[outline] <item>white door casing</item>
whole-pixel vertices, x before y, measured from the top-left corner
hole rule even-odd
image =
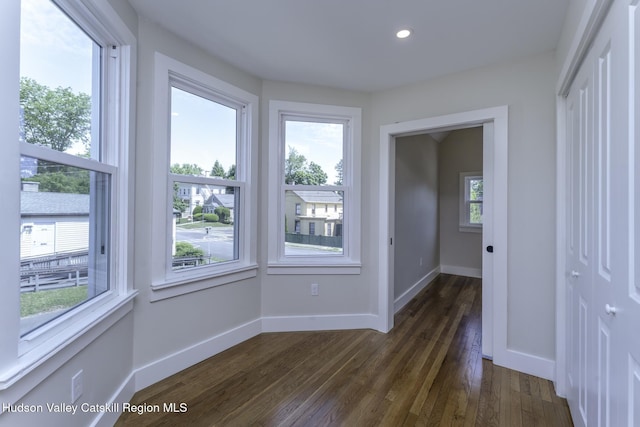
[[[379,319],[378,331],[388,332],[393,326],[394,304],[393,283],[393,252],[391,245],[393,234],[393,200],[395,153],[395,137],[403,135],[425,133],[438,130],[452,130],[492,123],[484,132],[484,164],[485,196],[483,218],[483,329],[482,333],[483,353],[485,357],[493,358],[495,363],[516,368],[520,362],[509,358],[507,347],[507,297],[506,293],[507,279],[507,153],[508,131],[508,106],[497,107],[380,126],[380,216],[378,313]],[[489,244],[495,246],[495,252],[487,257],[486,248]],[[484,271],[493,272],[493,279],[489,280],[484,277]],[[491,234],[486,227],[487,221],[494,226]],[[491,262],[494,268],[485,270],[485,262]],[[487,214],[486,208],[488,204],[492,205]],[[490,201],[486,200],[488,191]],[[487,163],[487,156],[492,159]]]
[[[627,275],[625,282],[615,288],[615,304],[618,311],[615,320],[620,323],[620,331],[626,351],[620,363],[620,367],[624,374],[622,378],[622,403],[619,410],[627,419],[626,426],[640,426],[640,336],[639,332],[640,322],[640,196],[638,192],[640,188],[640,112],[640,1],[634,0],[626,7],[628,28],[628,37],[625,38],[628,55],[629,84],[626,92],[629,108],[626,116],[628,133],[623,152],[626,157],[626,167],[628,171],[626,178],[626,193],[620,197],[627,202],[619,208],[628,214],[624,245],[628,255]]]

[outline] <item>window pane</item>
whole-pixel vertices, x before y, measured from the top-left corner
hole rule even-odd
[[[285,120],[285,175],[284,179],[286,184],[311,185],[342,185],[342,161],[343,151],[344,125],[340,123],[325,123]]]
[[[238,237],[235,219],[236,210],[238,206],[239,188],[207,185],[198,185],[189,183],[179,182],[174,187],[174,206],[172,258],[172,270],[180,270],[229,261],[238,259]]]
[[[99,131],[100,87],[100,47],[49,0],[21,0],[20,78],[20,139],[29,143],[46,146],[59,151],[100,160]]]
[[[474,201],[483,201],[483,182],[482,178],[474,178],[469,180],[469,200]]]
[[[482,224],[482,203],[471,203],[470,206],[470,224]]]
[[[310,191],[288,190],[285,194],[285,256],[334,255],[343,253],[343,192],[325,191]],[[314,209],[317,204],[327,205],[331,208],[327,212],[323,209]],[[301,206],[299,211],[297,211],[297,205]]]
[[[172,173],[188,175],[209,176],[235,180],[236,156],[237,110],[213,101],[177,88],[172,86],[171,91],[171,150],[170,161]]]
[[[20,286],[21,294],[21,336],[109,289],[109,247],[110,175],[31,158],[24,157],[22,171],[20,246],[21,270]]]

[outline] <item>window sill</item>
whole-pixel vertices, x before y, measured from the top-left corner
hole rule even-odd
[[[138,291],[131,291],[127,295],[116,297],[111,301],[100,306],[77,319],[50,339],[19,357],[14,365],[0,373],[0,390],[7,390],[5,401],[15,402],[43,380],[52,372],[60,367],[126,315],[133,309],[133,300]]]
[[[462,232],[481,233],[482,233],[482,227],[481,225],[479,226],[459,226],[459,231]]]
[[[267,274],[274,275],[359,275],[361,272],[361,264],[357,262],[337,264],[338,263],[290,263],[281,262],[277,263],[271,263],[268,265]]]
[[[152,284],[151,289],[150,301],[153,302],[185,294],[231,283],[251,278],[256,277],[258,268],[257,264],[250,264],[221,272],[213,273],[209,272],[204,274],[192,275],[163,280]]]

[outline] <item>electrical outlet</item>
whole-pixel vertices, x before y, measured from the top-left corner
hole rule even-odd
[[[314,296],[318,296],[319,294],[319,285],[316,283],[312,283],[311,286],[311,295]]]
[[[72,378],[71,387],[71,399],[72,403],[75,403],[83,393],[83,370],[79,370]]]

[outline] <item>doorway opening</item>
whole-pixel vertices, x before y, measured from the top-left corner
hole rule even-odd
[[[393,328],[395,294],[393,282],[394,273],[395,187],[396,138],[427,133],[441,132],[483,126],[483,162],[484,196],[482,245],[483,249],[482,264],[483,294],[482,313],[482,355],[503,366],[511,366],[507,345],[507,153],[508,131],[508,106],[497,107],[380,126],[380,199],[379,283],[378,296],[379,330],[386,332]],[[487,252],[489,246],[493,252]]]

